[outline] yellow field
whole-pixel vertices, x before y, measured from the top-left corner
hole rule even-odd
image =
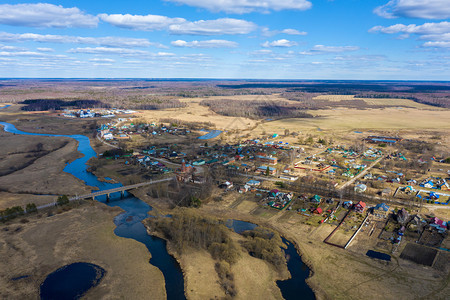
[[[199,104],[203,99],[199,98],[195,98],[193,99],[182,99],[181,102],[188,103],[186,107],[182,108],[148,111],[142,111],[140,116],[148,121],[158,121],[161,119],[171,118],[191,122],[210,122],[214,124],[217,129],[225,129],[229,130],[236,129],[244,129],[255,125],[257,121],[246,118],[241,118],[222,116],[212,111],[207,107]]]
[[[408,108],[399,109],[393,108],[386,108],[384,109],[370,109],[366,110],[350,109],[340,109],[326,110],[308,111],[316,117],[314,118],[286,119],[265,123],[263,126],[267,129],[276,130],[280,131],[282,129],[298,130],[315,128],[326,129],[344,130],[371,129],[422,129],[441,130],[450,128],[450,110],[445,110],[433,111]]]
[[[415,108],[420,109],[425,109],[440,110],[441,108],[436,107],[424,104],[418,103],[412,100],[406,99],[381,98],[357,98],[353,95],[321,95],[312,99],[315,100],[327,100],[333,102],[339,102],[343,100],[361,100],[365,101],[368,105],[377,106],[394,106],[398,107],[398,106]]]

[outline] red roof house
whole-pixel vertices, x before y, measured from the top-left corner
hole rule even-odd
[[[320,208],[318,208],[313,212],[316,214],[322,214],[323,213],[323,209],[319,207]]]
[[[365,203],[361,201],[359,201],[355,206],[355,210],[360,213],[363,213],[366,207],[366,203]]]

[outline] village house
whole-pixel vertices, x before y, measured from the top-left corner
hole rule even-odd
[[[251,179],[253,180],[249,180],[246,184],[246,185],[253,186],[258,186],[262,183],[259,181],[255,180]]]
[[[233,183],[229,181],[225,181],[225,182],[219,185],[219,188],[226,189],[224,190],[229,190],[233,187]]]
[[[450,187],[447,181],[445,180],[447,179],[443,179],[439,186],[439,187],[442,191],[446,191],[450,190]]]
[[[389,206],[384,203],[382,203],[376,205],[373,210],[373,215],[378,218],[385,218],[388,216],[389,212]]]
[[[366,191],[367,190],[367,186],[366,185],[361,183],[361,184],[356,185],[354,189],[356,191],[354,192],[362,193]]]
[[[391,194],[391,190],[390,188],[387,188],[383,189],[380,193],[381,196],[385,196],[385,197],[390,195]]]
[[[263,163],[266,163],[270,165],[277,165],[277,157],[272,157],[272,155],[268,156],[268,155],[261,153],[257,153],[259,154],[255,156],[255,158]]]
[[[447,230],[447,222],[445,222],[442,220],[436,217],[433,217],[430,222],[430,226],[437,229],[438,231],[443,233],[444,232]]]
[[[311,198],[311,202],[319,204],[321,201],[321,197],[319,195],[315,195]]]
[[[275,175],[276,173],[276,169],[272,167],[266,166],[261,166],[255,171],[262,174],[267,174],[267,172],[270,174],[268,175]],[[270,170],[268,171],[266,170]]]
[[[345,201],[342,206],[347,209],[351,208],[353,206],[353,202],[351,201]]]
[[[287,174],[282,174],[284,175],[280,175],[279,178],[282,179],[292,181],[296,181],[298,178],[298,176]]]
[[[355,206],[355,208],[354,206],[356,212],[363,213],[366,207],[366,203],[361,201],[359,201]]]

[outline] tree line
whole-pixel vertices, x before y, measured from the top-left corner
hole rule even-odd
[[[275,118],[307,118],[312,116],[304,111],[306,107],[300,103],[298,104],[292,104],[286,101],[265,101],[257,100],[253,101],[223,99],[219,100],[204,100],[199,103],[202,105],[207,106],[216,113],[227,116],[243,117],[256,119],[268,117]]]

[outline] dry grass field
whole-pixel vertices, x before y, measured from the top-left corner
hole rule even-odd
[[[279,130],[284,129],[297,130],[319,128],[323,130],[365,130],[369,129],[382,130],[408,129],[413,130],[435,130],[450,129],[450,122],[448,122],[450,115],[450,110],[439,110],[433,111],[408,108],[399,109],[393,108],[387,108],[383,109],[369,109],[365,110],[351,109],[339,109],[327,110],[309,111],[315,118],[295,119],[285,119],[264,123],[263,127],[267,130]]]
[[[436,110],[441,110],[442,108],[437,107],[424,104],[418,103],[412,100],[406,99],[381,98],[360,98],[353,95],[319,95],[321,96],[314,97],[313,100],[327,100],[332,102],[336,102],[352,100],[362,100],[369,105],[374,106],[390,106],[405,107],[421,109]]]
[[[52,202],[51,198],[64,194],[72,195],[89,192],[91,189],[85,185],[82,181],[67,173],[63,172],[66,163],[77,158],[79,154],[76,150],[77,146],[77,142],[68,138],[59,138],[28,136],[19,136],[7,133],[2,130],[0,136],[3,145],[0,149],[0,170],[5,174],[1,177],[0,184],[0,188],[3,192],[4,197],[0,198],[0,208],[4,208],[16,205],[23,205],[33,201],[36,205]],[[38,153],[33,152],[41,142],[43,151]],[[35,154],[42,154],[35,158]],[[33,157],[26,157],[29,155]]]
[[[164,278],[159,269],[148,263],[150,255],[144,244],[128,239],[115,236],[113,219],[121,210],[117,208],[110,208],[94,201],[91,204],[49,217],[43,216],[39,218],[31,216],[28,223],[24,224],[20,223],[1,225],[0,240],[0,299],[36,299],[39,292],[39,286],[48,274],[64,265],[76,262],[87,262],[99,265],[106,270],[106,275],[97,287],[88,292],[86,299],[144,299],[151,295],[153,299],[165,299]],[[30,277],[14,281],[10,279],[26,275]]]
[[[282,299],[281,292],[277,287],[275,281],[279,279],[280,275],[269,264],[262,260],[253,257],[242,250],[239,260],[232,266],[231,270],[234,275],[234,282],[236,287],[237,295],[234,299]],[[185,290],[187,298],[191,300],[214,299],[221,299],[227,297],[219,284],[219,279],[216,271],[214,267],[216,261],[212,259],[211,255],[204,250],[195,250],[191,249],[181,255],[179,261],[185,275]]]
[[[141,117],[151,122],[163,119],[171,118],[191,122],[211,122],[218,129],[226,130],[237,129],[244,129],[255,125],[257,121],[246,118],[239,118],[223,116],[213,112],[208,107],[198,104],[204,99],[198,98],[191,99],[182,99],[182,103],[187,103],[187,106],[183,108],[147,111],[142,111]]]

